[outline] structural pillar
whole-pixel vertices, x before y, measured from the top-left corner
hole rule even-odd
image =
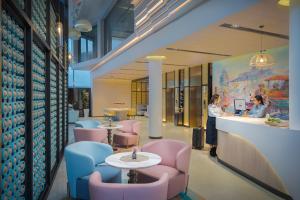
[[[148,126],[149,138],[156,139],[162,138],[162,62],[164,58],[163,56],[148,56],[147,58],[149,62],[148,64],[149,80],[149,122]]]
[[[300,130],[300,105],[299,101],[300,97],[300,55],[299,57],[300,51],[300,0],[290,0],[290,10],[289,45],[289,123],[290,129],[295,130]]]

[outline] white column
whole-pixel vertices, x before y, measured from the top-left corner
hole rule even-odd
[[[154,56],[156,57],[147,57],[149,62],[148,64],[149,78],[149,126],[148,130],[149,134],[149,138],[162,138],[162,57],[158,57]]]
[[[300,130],[300,102],[299,104],[300,96],[300,55],[299,57],[300,51],[300,0],[291,0],[290,13],[289,44],[289,119],[289,123],[290,129],[296,130]]]

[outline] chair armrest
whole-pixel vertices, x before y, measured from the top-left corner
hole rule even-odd
[[[180,171],[186,173],[188,173],[189,169],[190,160],[191,154],[191,147],[192,146],[188,145],[182,149],[177,153],[176,158],[176,168]]]
[[[94,169],[95,163],[94,159],[90,156],[85,155],[78,153],[70,153],[67,151],[65,151],[65,157],[67,172],[67,177],[70,188],[71,195],[72,197],[76,197],[77,192],[76,191],[76,182],[78,178],[89,175]]]

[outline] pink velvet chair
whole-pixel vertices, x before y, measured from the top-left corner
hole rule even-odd
[[[107,131],[106,129],[92,128],[74,128],[74,132],[75,142],[86,141],[91,141],[103,143],[107,143]]]
[[[89,183],[90,199],[93,200],[167,200],[168,180],[168,176],[166,173],[162,175],[158,181],[152,183],[144,184],[129,184],[107,183],[103,183],[99,172],[94,172],[89,179]]]
[[[162,159],[161,163],[155,166],[143,169],[137,169],[138,175],[138,180],[142,182],[148,182],[147,179],[159,179],[164,173],[168,173],[169,178],[168,189],[168,199],[173,198],[181,192],[186,191],[188,183],[189,175],[189,167],[191,152],[191,147],[192,146],[178,140],[164,139],[159,140],[148,143],[142,147],[141,151],[154,153],[160,155]]]
[[[135,120],[125,120],[118,123],[123,126],[123,127],[119,129],[119,132],[115,133],[113,137],[113,144],[115,145],[122,146],[126,146],[128,149],[128,146],[137,145],[138,145],[139,141],[139,136],[141,123],[139,121]]]

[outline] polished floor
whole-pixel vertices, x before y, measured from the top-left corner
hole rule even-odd
[[[276,196],[229,169],[219,163],[214,159],[210,158],[207,151],[192,150],[192,153],[190,165],[190,174],[188,195],[189,196],[183,199],[215,200],[266,200],[281,199]],[[65,163],[63,159],[60,166],[48,198],[50,200],[61,200],[67,198],[66,175]],[[192,138],[192,128],[177,127],[172,124],[163,124],[163,137],[181,140],[191,144]],[[142,130],[140,144],[140,146],[150,141],[148,137],[148,122],[147,118],[139,118],[138,120],[142,121]],[[69,129],[70,142],[74,141],[73,138],[73,128],[71,125]],[[179,197],[175,199],[182,199],[184,198]]]

